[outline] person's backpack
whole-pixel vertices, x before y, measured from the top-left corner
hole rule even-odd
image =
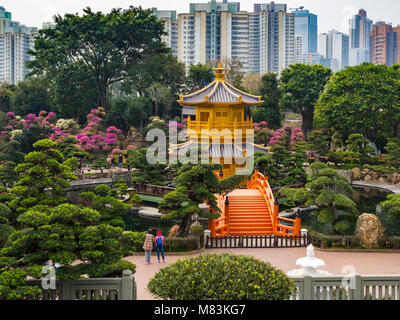
[[[156,243],[159,248],[160,247],[163,245],[162,237],[160,235],[158,238],[157,236]]]

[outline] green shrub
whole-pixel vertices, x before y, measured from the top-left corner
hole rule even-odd
[[[180,300],[282,300],[289,299],[294,292],[295,288],[293,281],[289,279],[285,273],[276,269],[269,263],[263,262],[252,257],[226,254],[220,255],[212,254],[208,254],[193,258],[181,260],[162,270],[151,279],[148,285],[148,289],[156,296],[163,299]]]
[[[186,238],[180,238],[176,237],[172,238],[166,237],[165,240],[164,245],[165,251],[170,252],[188,252],[199,249],[199,242],[198,237],[190,237],[190,236]]]
[[[9,237],[15,230],[12,226],[5,224],[0,224],[0,248],[2,248],[8,239]]]
[[[133,253],[142,251],[142,247],[144,243],[146,236],[147,235],[143,232],[135,232],[127,231],[122,234],[120,242],[122,246],[123,250],[123,254],[126,258],[126,256],[131,256]]]
[[[9,220],[11,216],[11,211],[9,207],[2,203],[0,203],[0,223],[5,223],[5,224],[9,223]]]
[[[200,239],[200,246],[203,247],[204,243],[204,228],[200,225],[192,225],[190,229],[190,236],[195,237],[199,237]]]

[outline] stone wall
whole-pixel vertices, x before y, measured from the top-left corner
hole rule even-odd
[[[388,174],[376,172],[370,169],[365,169],[361,171],[359,168],[354,168],[351,170],[352,174],[353,180],[358,181],[364,181],[368,182],[372,181],[389,184],[398,185],[400,186],[400,174],[398,173],[394,173]]]

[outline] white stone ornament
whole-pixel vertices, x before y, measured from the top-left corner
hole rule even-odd
[[[301,258],[296,261],[296,265],[301,266],[303,269],[296,269],[288,272],[288,276],[315,276],[313,277],[331,275],[331,274],[325,271],[320,270],[316,269],[320,267],[325,267],[325,262],[322,260],[315,257],[314,247],[311,243],[306,250],[308,256]]]

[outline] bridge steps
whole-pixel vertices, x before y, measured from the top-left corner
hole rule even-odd
[[[235,236],[247,235],[252,236],[273,235],[273,228],[270,215],[264,199],[258,190],[239,189],[234,191],[228,195],[229,199],[230,234],[230,235]]]

